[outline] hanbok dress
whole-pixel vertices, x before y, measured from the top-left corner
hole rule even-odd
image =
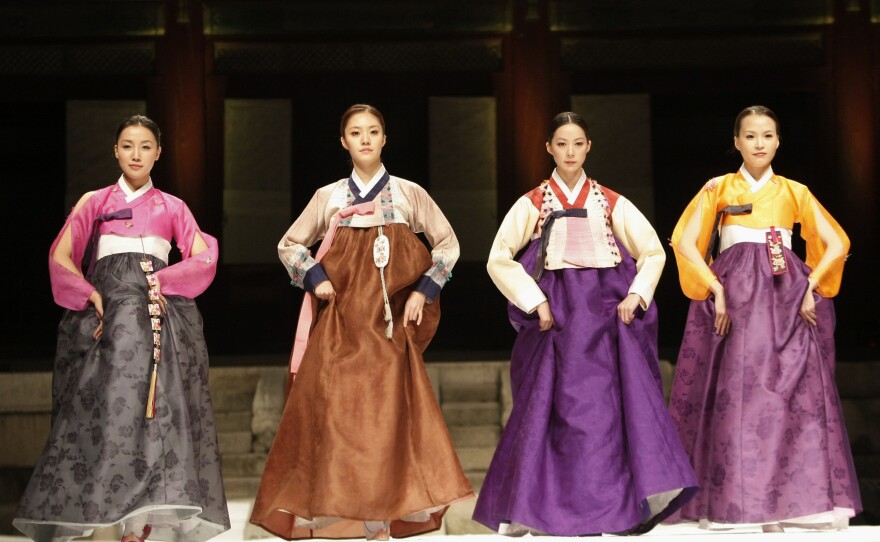
[[[422,355],[439,324],[439,293],[459,255],[459,245],[451,226],[425,190],[416,184],[388,174],[383,165],[371,180],[360,180],[356,174],[319,189],[279,243],[279,255],[294,284],[309,291],[328,278],[337,293],[329,302],[319,301],[308,292],[302,309],[315,315],[300,319],[290,372],[295,373],[276,436],[270,450],[250,521],[285,539],[320,538],[364,538],[364,522],[390,522],[390,534],[398,538],[437,529],[449,504],[474,495],[462,470],[426,372]],[[421,324],[403,325],[404,306],[412,291],[422,292],[427,298]],[[315,258],[306,248],[325,238]],[[415,232],[423,232],[432,249],[430,254]],[[378,268],[377,250],[383,252],[388,265]]]
[[[220,459],[208,383],[208,355],[202,328],[202,319],[193,298],[206,290],[215,275],[218,251],[216,239],[201,231],[184,202],[153,187],[151,181],[134,193],[121,178],[118,183],[88,194],[70,215],[52,246],[49,257],[50,276],[55,301],[66,309],[59,325],[53,377],[52,420],[49,438],[13,518],[13,526],[37,542],[89,536],[94,529],[132,522],[152,525],[151,539],[200,542],[226,531],[230,526],[221,474]],[[168,304],[156,327],[149,312],[148,282],[141,263],[150,261]],[[53,260],[54,250],[69,228],[71,236],[73,262],[84,269],[84,279]],[[99,320],[88,298],[96,288],[103,298],[103,333],[99,340],[92,338]],[[147,403],[155,356],[161,360],[156,366],[155,407],[152,418],[147,418]],[[171,239],[176,242],[184,258],[174,265],[167,265]],[[209,247],[196,255],[189,255],[197,232]]]
[[[840,529],[861,507],[858,485],[835,381],[834,309],[831,298],[839,291],[845,256],[817,267],[825,250],[816,225],[822,220],[849,250],[848,236],[804,185],[769,172],[761,179],[753,179],[744,167],[738,172],[710,180],[688,205],[673,234],[681,286],[691,301],[669,406],[700,483],[698,495],[681,510],[679,520],[699,520],[704,527],[728,527],[732,524],[790,523]],[[686,224],[696,212],[701,219],[697,248],[710,259],[714,231],[720,226],[720,255],[710,263],[711,273],[696,266],[679,253],[677,247]],[[732,328],[724,337],[714,333],[715,306],[708,286],[717,278],[723,286]],[[810,325],[798,314],[811,276],[819,282],[814,294],[817,326]],[[800,235],[806,242],[806,264],[790,249],[793,224],[801,223]]]
[[[514,405],[478,497],[474,519],[494,530],[513,535],[529,531],[562,536],[646,532],[690,497],[697,482],[664,403],[657,348],[657,308],[651,301],[666,258],[654,229],[630,201],[583,175],[571,191],[554,170],[553,177],[519,199],[505,217],[494,242],[487,266],[490,276],[508,300],[509,319],[518,333],[512,351],[510,372]],[[630,293],[637,293],[643,302],[629,326],[618,317],[617,305]],[[547,299],[555,322],[550,330],[541,332],[536,307]],[[518,262],[514,256],[526,246]]]

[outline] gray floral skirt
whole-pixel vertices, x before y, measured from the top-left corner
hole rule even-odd
[[[50,435],[14,517],[14,527],[38,542],[88,536],[95,528],[112,526],[130,520],[152,524],[151,539],[202,542],[230,528],[221,472],[221,465],[208,382],[208,355],[202,329],[202,318],[193,299],[171,295],[163,321],[155,417],[148,420],[145,415],[153,353],[153,336],[149,319],[147,284],[139,264],[143,255],[128,253],[102,257],[89,279],[103,296],[104,334],[97,342],[91,337],[98,323],[93,306],[83,311],[65,311],[60,323],[53,379],[53,415]],[[165,266],[163,261],[148,256],[157,270]]]

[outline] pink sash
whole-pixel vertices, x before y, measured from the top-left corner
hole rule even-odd
[[[303,300],[296,330],[295,339],[290,361],[290,373],[296,374],[301,363],[307,345],[313,318],[313,296],[312,292],[306,292]],[[340,209],[333,217],[327,232],[319,247],[314,261],[319,262],[331,247],[340,219],[354,215],[364,215],[377,213],[380,205],[378,199]]]

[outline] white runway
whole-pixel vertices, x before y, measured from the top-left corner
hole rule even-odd
[[[767,534],[752,530],[721,532],[709,532],[699,529],[694,525],[678,525],[674,526],[660,526],[640,538],[650,542],[794,542],[798,541],[811,542],[880,542],[880,526],[855,526],[843,531],[824,532],[795,530],[789,532]],[[250,511],[251,501],[229,501],[229,509],[232,526],[230,530],[213,539],[212,542],[244,542],[244,530]],[[548,537],[524,537],[520,539],[496,535],[442,535],[413,536],[405,540],[426,540],[430,542],[440,542],[444,540],[457,540],[461,542],[510,542],[532,538],[537,542],[552,539]],[[28,538],[9,536],[0,536],[0,542],[26,542]],[[251,542],[282,542],[283,538],[258,538]],[[591,538],[570,538],[582,542]],[[606,535],[602,538],[623,538]],[[553,537],[552,540],[562,540],[562,537]]]

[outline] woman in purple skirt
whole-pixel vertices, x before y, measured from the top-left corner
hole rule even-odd
[[[745,108],[735,120],[734,141],[744,160],[739,172],[711,179],[691,202],[677,224],[672,238],[683,292],[692,299],[669,406],[700,483],[700,492],[680,512],[681,519],[699,521],[704,528],[750,525],[770,533],[781,531],[785,525],[831,529],[845,528],[850,518],[861,509],[858,486],[834,377],[834,311],[831,299],[838,291],[849,240],[844,232],[804,185],[774,174],[770,164],[779,145],[779,127],[775,114],[764,106]],[[791,251],[792,227],[797,221],[806,244],[806,264]],[[713,247],[717,244],[720,254],[712,263]]]
[[[513,408],[479,496],[474,519],[503,534],[516,535],[531,531],[563,536],[645,532],[688,500],[695,490],[696,480],[664,404],[657,356],[657,312],[651,301],[665,261],[664,250],[652,226],[630,201],[587,177],[582,168],[591,143],[586,122],[576,113],[561,113],[553,119],[545,147],[557,165],[550,179],[519,199],[504,219],[490,253],[487,271],[509,302],[509,317],[518,334],[511,357]],[[513,258],[523,247],[528,247],[518,262]]]

